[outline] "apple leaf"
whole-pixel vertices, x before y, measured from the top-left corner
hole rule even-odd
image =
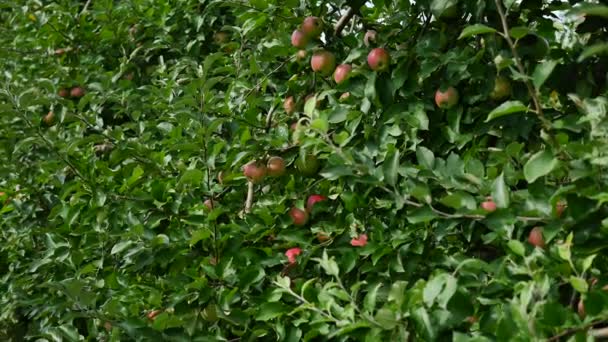
[[[537,65],[533,73],[532,77],[533,83],[536,89],[540,88],[548,78],[553,71],[555,67],[559,62],[554,60],[550,60],[544,62]]]
[[[481,34],[492,33],[496,32],[496,30],[495,29],[482,24],[475,24],[464,28],[464,30],[463,30],[458,38],[459,39],[467,38],[473,36]]]
[[[524,26],[520,26],[518,27],[514,27],[510,29],[509,33],[512,38],[516,39],[520,39],[524,37],[530,33],[531,31],[530,29]]]
[[[558,165],[558,161],[549,150],[543,150],[535,154],[528,160],[524,166],[524,177],[528,183],[532,183],[539,178],[548,174]]]
[[[527,111],[527,107],[520,101],[507,101],[503,103],[497,107],[489,113],[487,119],[484,121],[488,122],[499,117],[515,113]]]
[[[585,48],[577,60],[579,63],[592,56],[603,54],[608,54],[608,43],[598,43]]]
[[[509,206],[510,201],[509,190],[505,183],[504,178],[504,173],[501,173],[494,181],[492,188],[492,197],[495,202],[499,208],[505,208]]]
[[[400,154],[398,150],[393,147],[392,151],[387,154],[385,161],[383,165],[385,178],[388,184],[394,186],[398,177],[398,173]]]

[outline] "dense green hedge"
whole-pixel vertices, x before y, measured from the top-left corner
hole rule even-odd
[[[608,292],[601,289],[608,284],[608,188],[607,5],[579,2],[472,0],[279,1],[201,0],[54,0],[0,1],[0,338],[4,341],[217,341],[298,340],[475,341],[592,340],[608,334]],[[336,64],[352,65],[346,80],[336,85],[331,66],[309,62],[321,48],[333,54]],[[287,166],[286,174],[247,181],[242,167],[253,161],[250,177],[263,176],[263,167],[270,156],[282,157]],[[301,25],[307,16],[316,16],[323,24],[322,41],[311,37]],[[368,60],[368,53],[379,46],[391,56],[387,70],[374,70],[377,60]],[[302,51],[291,45],[293,30],[303,31]],[[307,209],[310,194],[327,197]]]

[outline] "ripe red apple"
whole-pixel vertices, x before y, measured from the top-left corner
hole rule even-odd
[[[302,24],[302,31],[309,37],[310,37],[314,38],[319,37],[322,32],[323,28],[323,23],[320,18],[312,16],[308,16],[310,17],[305,18]]]
[[[364,38],[364,43],[366,47],[368,47],[373,43],[376,41],[377,36],[377,32],[374,30],[369,30],[365,33]]]
[[[283,175],[285,172],[285,162],[283,158],[276,156],[272,156],[274,157],[269,158],[267,164],[267,172],[269,176],[273,177],[277,177]]]
[[[296,104],[295,100],[293,96],[288,96],[284,101],[283,107],[287,114],[291,114],[295,112],[296,108]]]
[[[531,244],[537,247],[543,248],[545,245],[543,236],[542,231],[542,227],[537,226],[532,229],[529,234],[528,241]]]
[[[351,245],[357,247],[362,247],[366,246],[368,240],[368,236],[366,234],[362,234],[357,237],[352,239],[351,240]]]
[[[334,71],[335,67],[335,56],[331,53],[325,50],[321,50],[313,54],[311,61],[311,66],[313,71],[321,74],[325,76],[330,75]]]
[[[322,195],[314,194],[316,195],[310,195],[307,201],[306,208],[306,210],[310,213],[312,212],[314,205],[314,204],[318,202],[327,200],[327,197]]]
[[[305,176],[310,177],[316,175],[320,165],[318,159],[313,155],[308,154],[304,159],[302,157],[298,157],[295,163],[296,168]]]
[[[204,205],[210,210],[213,210],[214,206],[214,203],[212,199],[208,199],[204,201]]]
[[[488,212],[492,212],[496,210],[497,208],[497,206],[495,202],[490,198],[489,198],[485,201],[481,203],[481,208],[486,211]]]
[[[308,220],[308,213],[300,208],[294,207],[290,210],[289,214],[295,226],[302,226],[306,224]]]
[[[267,171],[266,166],[262,164],[257,164],[259,163],[255,162],[251,162],[244,166],[243,170],[243,174],[248,178],[248,180],[254,183],[258,183],[262,181],[266,175]]]
[[[294,47],[302,49],[305,48],[308,43],[308,37],[305,33],[300,30],[294,30],[292,34],[291,39],[291,43]]]
[[[61,88],[58,92],[58,96],[65,98],[69,96],[69,91],[66,89],[65,88]]]
[[[374,48],[369,52],[367,59],[368,64],[371,69],[375,71],[384,71],[388,69],[390,62],[390,54],[383,48]]]
[[[70,92],[70,96],[75,98],[79,98],[85,95],[85,91],[82,87],[78,86],[77,87],[73,87]]]
[[[347,64],[341,64],[336,67],[336,68],[334,72],[334,79],[337,84],[339,84],[345,81],[348,77],[352,69],[351,65]]]
[[[44,123],[48,126],[50,126],[54,124],[54,122],[55,116],[53,111],[49,111],[42,119]]]
[[[495,78],[495,81],[494,88],[490,95],[490,97],[494,100],[500,100],[508,97],[511,93],[511,86],[510,81],[506,78],[502,76]]]
[[[302,250],[298,247],[293,247],[295,248],[291,248],[286,251],[285,254],[288,259],[289,263],[292,264],[296,263],[296,257],[301,254]]]
[[[307,54],[306,50],[300,50],[296,53],[296,57],[297,61],[302,61],[306,58]]]
[[[438,107],[444,109],[448,109],[452,107],[458,103],[459,97],[458,91],[454,88],[450,86],[445,91],[441,91],[441,89],[437,89],[435,96],[435,101]]]

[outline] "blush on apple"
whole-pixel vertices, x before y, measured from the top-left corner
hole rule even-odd
[[[322,32],[323,28],[323,23],[320,18],[312,16],[308,16],[310,17],[305,18],[302,24],[302,31],[309,37],[315,38],[319,37]]]
[[[348,64],[341,64],[336,67],[336,68],[334,72],[334,79],[337,84],[339,84],[343,82],[348,78],[350,73],[352,69],[352,66]]]
[[[295,226],[302,226],[306,224],[308,220],[308,213],[300,208],[294,207],[289,211],[289,214]]]
[[[435,101],[438,107],[444,109],[448,109],[452,107],[458,103],[459,97],[458,91],[453,87],[449,86],[444,92],[440,89],[437,90],[435,96]]]
[[[70,96],[75,98],[79,98],[83,96],[84,96],[85,92],[84,88],[77,86],[78,87],[73,87],[70,91]]]
[[[496,210],[497,209],[497,205],[496,204],[492,199],[493,198],[489,198],[485,201],[481,203],[481,208],[486,211],[488,212],[492,212]]]
[[[277,156],[273,156],[268,159],[266,169],[267,167],[267,174],[272,177],[278,177],[284,174],[285,172],[286,167],[285,166],[285,162],[283,158]]]
[[[256,162],[251,162],[244,166],[243,171],[244,176],[250,181],[254,183],[258,183],[262,181],[267,174],[267,170],[265,165],[259,164]]]
[[[376,48],[371,50],[367,57],[367,61],[370,68],[375,71],[384,71],[388,69],[390,62],[390,54],[383,48]]]
[[[544,238],[543,237],[543,232],[542,227],[537,226],[532,229],[529,234],[528,241],[531,244],[537,247],[542,248],[545,246]]]
[[[306,206],[306,210],[310,213],[311,213],[316,202],[317,203],[318,202],[327,200],[327,197],[322,195],[314,194],[315,195],[310,195],[308,198]]]
[[[300,255],[302,251],[301,248],[297,247],[293,247],[295,248],[291,248],[286,251],[285,254],[288,259],[289,263],[292,264],[296,263],[296,259],[298,255]]]
[[[294,30],[292,34],[291,39],[291,43],[294,47],[302,49],[305,48],[308,43],[308,38],[306,34],[300,30]]]
[[[334,71],[335,67],[335,56],[330,52],[322,50],[313,54],[311,61],[311,67],[313,71],[325,76],[330,75]]]

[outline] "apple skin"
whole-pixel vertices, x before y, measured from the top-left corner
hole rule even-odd
[[[297,262],[296,257],[301,254],[302,250],[298,247],[288,249],[285,253],[286,258],[287,257],[290,264],[293,264]]]
[[[259,183],[263,180],[267,173],[266,165],[260,164],[256,163],[258,162],[251,162],[245,165],[243,169],[243,173],[247,179],[255,184]]]
[[[369,66],[372,70],[380,72],[388,69],[390,64],[390,54],[383,48],[373,48],[368,55],[367,60]]]
[[[308,155],[303,159],[300,157],[296,160],[295,165],[298,170],[305,176],[310,177],[316,175],[320,165],[318,159],[313,155]]]
[[[302,24],[302,30],[308,37],[315,38],[319,37],[322,32],[323,28],[323,23],[320,18],[314,16],[310,16],[306,18],[305,18]]]
[[[350,244],[355,247],[362,247],[366,246],[367,242],[368,242],[368,238],[367,234],[362,234],[357,237],[352,239],[351,240]]]
[[[346,101],[350,96],[350,92],[346,92],[342,94],[341,95],[339,98],[340,101]]]
[[[282,176],[285,172],[286,167],[285,166],[285,162],[283,158],[276,156],[274,156],[269,158],[266,168],[267,168],[267,172],[268,176],[273,177],[277,177]]]
[[[496,204],[492,199],[489,199],[481,203],[481,208],[486,211],[489,212],[493,212],[497,209],[497,205]]]
[[[529,234],[528,241],[531,245],[541,248],[543,248],[545,245],[541,227],[534,227],[530,232]]]
[[[446,109],[451,108],[458,103],[459,97],[458,91],[453,87],[449,86],[445,91],[441,91],[441,89],[438,89],[435,94],[435,100],[436,104],[439,108]]]
[[[306,224],[308,220],[308,213],[300,208],[294,207],[289,211],[289,216],[290,216],[292,220],[294,225],[298,226],[302,226]]]
[[[316,202],[317,203],[318,202],[327,200],[327,197],[322,195],[315,194],[309,196],[307,201],[306,208],[307,212],[311,213]]]
[[[368,47],[373,43],[376,41],[377,36],[377,32],[374,30],[369,30],[365,33],[364,38],[364,43],[366,47]]]
[[[311,67],[313,71],[325,76],[330,75],[334,71],[335,67],[335,56],[331,53],[325,50],[321,50],[313,54],[311,61]]]
[[[308,43],[308,37],[305,33],[300,30],[294,30],[292,34],[291,39],[291,43],[294,47],[302,49],[305,48]]]
[[[82,87],[78,86],[77,87],[73,87],[70,91],[70,96],[75,98],[79,98],[85,95],[85,91]]]
[[[322,243],[327,241],[331,238],[326,233],[320,232],[316,235],[317,240]]]
[[[336,68],[334,72],[334,79],[337,84],[341,84],[343,82],[348,79],[349,75],[352,70],[352,66],[348,64],[341,64],[336,67]]]
[[[69,96],[69,91],[66,89],[65,88],[61,88],[58,92],[58,96],[65,98]]]
[[[42,119],[44,123],[48,126],[50,126],[54,124],[55,118],[54,112],[50,111],[49,111]]]
[[[510,81],[506,78],[502,76],[498,77],[497,77],[494,84],[494,88],[490,94],[491,99],[496,100],[501,100],[509,97],[511,93],[511,86]]]
[[[293,96],[288,96],[284,101],[283,105],[284,109],[287,114],[291,114],[295,112],[296,108],[296,102]]]
[[[146,315],[148,319],[154,321],[156,318],[161,312],[161,310],[152,310]]]
[[[212,199],[208,199],[204,201],[205,208],[206,207],[208,208],[206,209],[213,210],[214,206],[214,203]]]
[[[296,60],[300,62],[304,60],[307,56],[307,51],[305,50],[299,50],[296,54]]]

